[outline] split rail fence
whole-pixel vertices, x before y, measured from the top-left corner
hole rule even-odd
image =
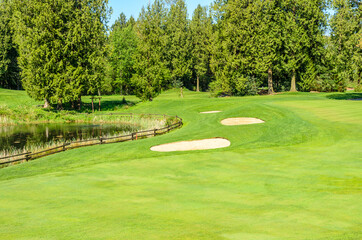
[[[130,134],[111,137],[100,137],[96,139],[83,140],[79,141],[65,142],[61,145],[56,147],[33,153],[34,152],[27,152],[20,154],[9,156],[4,157],[0,157],[0,168],[6,167],[12,165],[21,163],[26,162],[40,158],[54,154],[81,147],[90,146],[113,143],[132,141],[138,140],[151,137],[154,137],[158,135],[162,135],[182,126],[183,122],[182,118],[177,116],[173,116],[158,114],[145,114],[123,113],[112,113],[110,114],[100,114],[96,116],[100,116],[103,115],[130,117],[138,116],[143,117],[147,116],[152,117],[158,117],[166,119],[172,119],[176,120],[173,123],[162,128],[134,132]]]

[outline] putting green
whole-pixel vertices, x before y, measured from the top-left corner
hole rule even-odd
[[[180,99],[178,91],[167,91],[151,102],[141,103],[122,112],[156,113],[180,116],[184,121],[184,127],[161,136],[132,142],[120,143],[75,149],[31,162],[0,170],[0,239],[162,239],[253,240],[257,239],[300,240],[356,240],[362,238],[362,147],[362,102],[328,99],[329,94],[319,93],[299,93],[237,98],[210,98],[208,94],[184,91],[184,98]],[[204,151],[182,152],[154,152],[149,150],[153,146],[193,139],[207,139],[221,136],[232,143],[231,147]],[[222,120],[236,116],[252,116],[265,121],[265,123],[242,126],[226,126],[219,124]],[[0,103],[15,106],[17,99],[30,105],[36,104],[22,92],[10,91],[3,97],[0,89]],[[223,111],[217,114],[199,114],[208,109],[218,109]],[[120,96],[110,96],[103,99],[114,102]]]

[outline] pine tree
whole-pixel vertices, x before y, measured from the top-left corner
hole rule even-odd
[[[326,21],[324,12],[326,7],[324,0],[284,0],[282,3],[282,9],[283,9],[281,21],[282,27],[283,52],[284,68],[291,76],[291,86],[290,91],[297,91],[296,86],[297,73],[303,70],[303,66],[308,65],[309,60],[317,64],[318,54],[321,54],[323,47],[323,37]]]
[[[190,50],[191,50],[189,29],[187,15],[187,8],[184,0],[175,0],[171,5],[170,9],[168,13],[166,24],[167,46],[167,52],[166,52],[169,63],[168,64],[171,74],[172,81],[174,86],[180,85],[187,85],[191,77],[191,57]]]
[[[335,75],[337,90],[344,91],[348,82],[360,81],[361,77],[361,51],[358,45],[360,38],[362,24],[361,22],[362,14],[361,16],[362,8],[360,2],[353,0],[332,0],[332,6],[336,13],[332,16],[331,23],[331,30],[332,28],[331,37],[332,41],[335,46],[335,58],[333,71]]]
[[[216,14],[218,20],[214,37],[211,66],[216,79],[211,85],[212,90],[218,95],[243,95],[247,94],[249,85],[248,81],[256,75],[263,73],[268,70],[273,62],[269,59],[276,54],[277,50],[272,48],[279,46],[273,43],[277,41],[274,37],[272,38],[266,35],[268,27],[272,28],[271,23],[265,16],[265,6],[260,2],[244,0],[231,0],[226,2],[222,2],[217,8],[223,14]],[[272,31],[271,35],[276,33]]]
[[[122,12],[118,18],[112,26],[111,28],[112,32],[116,31],[118,29],[124,29],[122,28],[126,27],[127,23],[127,19],[126,15]]]
[[[14,89],[21,89],[20,70],[18,63],[18,52],[15,44],[13,40],[13,35],[10,23],[12,15],[12,2],[5,0],[0,0],[0,87]]]
[[[166,52],[165,51],[167,43],[166,32],[166,16],[167,12],[163,1],[155,0],[152,5],[148,5],[146,9],[143,7],[136,25],[136,30],[139,41],[136,53],[134,56],[134,63],[135,73],[132,78],[132,82],[135,88],[135,92],[138,97],[145,101],[148,100],[152,101],[161,91],[169,86],[170,77],[171,77],[170,71],[167,66]]]
[[[111,75],[112,80],[113,84],[113,88],[119,90],[121,94],[131,94],[133,91],[131,80],[134,73],[134,61],[133,56],[136,55],[138,38],[134,29],[134,20],[130,19],[122,28],[118,27],[113,29],[110,35],[110,53]]]
[[[254,3],[254,10],[255,16],[253,17],[252,26],[257,29],[255,36],[253,39],[253,43],[255,47],[255,60],[256,58],[255,66],[260,74],[267,73],[268,79],[268,93],[270,94],[274,93],[273,78],[273,73],[276,71],[280,71],[281,67],[282,53],[281,55],[282,41],[282,28],[280,20],[283,14],[282,9],[282,0],[268,0],[264,1],[258,1]]]
[[[87,94],[94,94],[101,91],[104,78],[104,67],[105,61],[104,57],[106,34],[105,24],[108,14],[107,0],[81,1],[70,0],[64,1],[59,0],[53,1],[30,0],[25,3],[17,0],[17,6],[14,15],[13,26],[15,26],[16,39],[20,54],[19,61],[22,69],[23,85],[29,96],[37,100],[45,100],[45,107],[49,107],[49,102],[56,103],[61,107],[64,102],[79,102],[82,95]]]
[[[246,36],[245,27],[241,26],[245,21],[246,6],[240,1],[234,1],[228,1],[227,4],[220,2],[214,4],[214,15],[217,20],[216,30],[213,40],[213,54],[211,62],[211,66],[216,79],[211,85],[212,91],[217,95],[231,95],[235,94],[235,83],[244,79],[242,73],[245,69],[245,65],[241,63],[240,59],[247,55],[242,47],[245,45]]]
[[[194,75],[196,75],[196,91],[199,92],[200,90],[200,80],[206,83],[202,84],[208,86],[207,74],[210,69],[211,48],[212,28],[212,20],[210,16],[208,16],[206,7],[201,7],[201,5],[198,5],[193,14],[192,20],[190,24],[190,28],[192,45],[192,52],[191,50],[192,58],[192,63]]]

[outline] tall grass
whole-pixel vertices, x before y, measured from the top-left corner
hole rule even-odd
[[[134,126],[128,131],[121,131],[114,133],[102,134],[101,138],[112,138],[119,137],[127,135],[140,131],[159,129],[163,128],[171,123],[175,121],[175,118],[164,118],[147,115],[100,115],[98,116],[93,116],[88,121],[93,123],[110,124],[122,124]],[[54,148],[63,146],[65,142],[61,140],[57,140],[55,141],[51,141],[44,143],[27,143],[25,147],[21,149],[13,147],[0,152],[0,157],[7,157],[11,156],[25,153],[29,152],[34,153],[49,150]],[[99,139],[92,137],[87,137],[83,138],[75,138],[67,142],[74,143],[82,141],[89,141],[94,140],[95,144],[99,143]],[[82,143],[78,144],[78,148],[83,145],[88,145],[93,143],[83,144]],[[8,161],[8,159],[3,159],[5,160],[0,160],[0,163]]]
[[[2,126],[15,125],[16,123],[15,121],[5,116],[1,116],[0,114],[0,126]]]

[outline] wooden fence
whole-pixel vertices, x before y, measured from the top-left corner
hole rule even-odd
[[[164,134],[169,132],[174,129],[181,127],[183,124],[183,119],[177,116],[171,116],[159,114],[145,114],[123,113],[112,113],[110,114],[98,114],[97,116],[105,115],[135,117],[133,116],[138,116],[142,117],[146,116],[153,117],[161,117],[165,119],[170,119],[174,118],[176,120],[171,124],[159,129],[154,129],[135,132],[127,135],[123,135],[111,137],[101,137],[96,139],[82,140],[80,141],[66,142],[59,146],[49,149],[34,153],[30,152],[9,156],[4,157],[0,157],[0,168],[21,163],[26,162],[50,155],[72,149],[88,146],[98,145],[105,144],[121,142],[132,141],[138,140]]]

